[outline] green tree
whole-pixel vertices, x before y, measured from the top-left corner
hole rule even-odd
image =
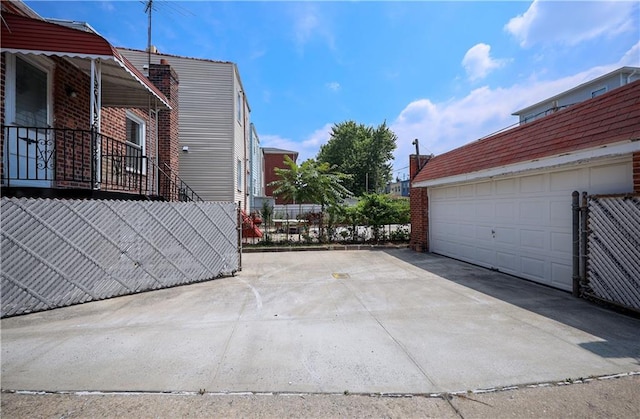
[[[370,192],[379,192],[383,190],[387,182],[391,180],[393,153],[396,147],[397,137],[387,126],[385,121],[376,128],[350,121],[335,124],[332,128],[329,141],[321,147],[317,156],[318,162],[327,163],[336,167],[337,171],[352,176],[344,181],[344,186],[357,196]]]
[[[350,177],[335,171],[335,167],[326,162],[318,163],[313,159],[309,159],[299,165],[289,157],[285,156],[284,163],[286,167],[274,169],[278,179],[269,184],[275,188],[273,194],[284,198],[298,204],[299,208],[298,214],[300,215],[302,203],[320,204],[323,216],[327,208],[337,206],[346,198],[352,195],[350,191],[342,183]],[[320,224],[320,232],[322,237],[322,224]]]

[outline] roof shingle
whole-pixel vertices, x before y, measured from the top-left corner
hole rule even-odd
[[[543,118],[468,144],[435,157],[431,159],[412,181],[417,182],[443,178],[553,156],[620,142],[640,140],[640,79],[593,99],[578,104]]]

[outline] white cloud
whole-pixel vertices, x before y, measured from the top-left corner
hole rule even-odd
[[[491,46],[480,42],[467,51],[462,61],[462,63],[471,81],[472,81],[484,78],[493,70],[504,66],[509,61],[505,59],[495,59],[490,56]]]
[[[324,85],[330,90],[335,92],[340,90],[341,86],[339,83],[334,81],[335,82],[329,82]]]
[[[479,87],[461,98],[456,98],[443,102],[434,102],[427,98],[418,99],[408,104],[389,127],[395,132],[398,138],[394,167],[401,168],[408,166],[408,156],[416,151],[412,143],[415,138],[419,139],[421,154],[441,154],[517,123],[518,119],[512,113],[581,84],[625,65],[640,66],[640,41],[617,62],[607,65],[594,67],[577,74],[553,80],[540,79],[534,74],[521,83],[501,88]]]
[[[277,135],[260,135],[261,147],[274,147],[298,152],[299,154],[297,162],[300,163],[310,158],[315,158],[321,146],[327,142],[329,138],[333,124],[331,123],[327,123],[322,127],[314,131],[307,136],[305,140],[301,141],[296,141]]]
[[[620,33],[637,29],[634,23],[639,8],[637,2],[615,1],[561,2],[555,2],[535,0],[526,12],[513,18],[503,28],[517,39],[522,47],[530,47],[536,44],[561,44],[572,46],[588,40],[602,36],[612,37]]]
[[[334,49],[335,41],[331,26],[330,21],[321,14],[316,5],[310,2],[305,2],[296,5],[292,10],[294,20],[293,25],[294,39],[298,49],[299,53],[303,53],[305,44],[316,38],[320,38],[326,42],[330,49]]]

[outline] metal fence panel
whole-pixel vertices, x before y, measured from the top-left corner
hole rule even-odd
[[[606,301],[621,305],[634,310],[640,310],[640,196],[590,196],[588,203],[588,237],[587,288],[586,293]]]
[[[237,209],[235,203],[205,202],[173,202],[24,199],[2,197],[1,203],[2,220],[1,231],[1,316],[4,317],[161,288],[201,281],[232,274],[240,269],[240,258],[237,240]]]

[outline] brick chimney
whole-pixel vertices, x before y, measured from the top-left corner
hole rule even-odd
[[[178,118],[179,112],[178,94],[179,90],[179,81],[177,73],[171,67],[166,59],[161,59],[160,64],[151,64],[149,70],[149,79],[167,98],[172,109],[159,111],[158,116],[158,165],[163,171],[172,173],[174,175],[179,175],[179,161],[180,157],[179,144]],[[160,192],[165,196],[171,196],[165,191]],[[166,168],[165,164],[170,168]]]

